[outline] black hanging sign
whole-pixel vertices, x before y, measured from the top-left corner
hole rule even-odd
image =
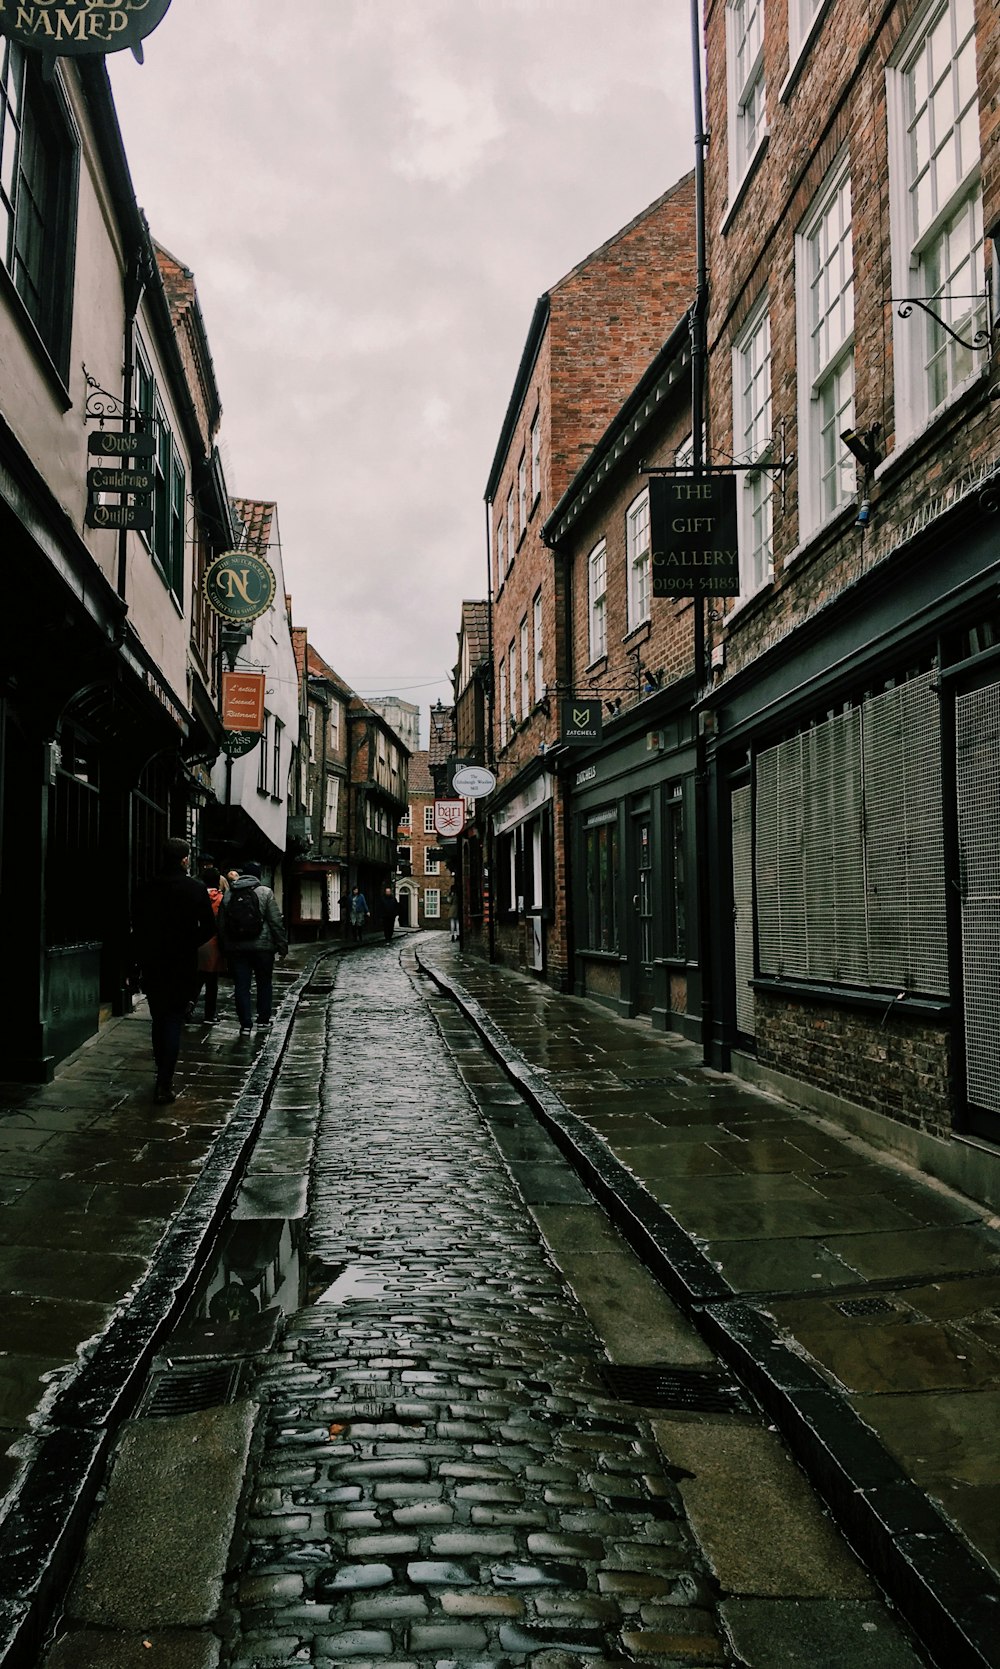
[[[151,507],[135,505],[112,505],[90,502],[87,507],[85,520],[87,527],[105,529],[126,529],[150,532],[153,526],[153,511]]]
[[[0,0],[0,35],[6,35],[20,44],[49,56],[97,56],[131,48],[141,62],[142,55],[141,42],[162,20],[172,0]]]
[[[89,491],[100,493],[127,493],[147,497],[155,490],[155,477],[151,469],[134,469],[93,468],[88,471],[87,479]]]
[[[601,742],[603,731],[603,716],[600,700],[566,699],[561,704],[561,741],[567,745],[584,745]]]
[[[153,432],[135,432],[100,430],[89,433],[88,442],[88,452],[92,455],[117,458],[140,457],[153,458],[156,450],[156,440]]]
[[[690,473],[652,476],[649,482],[650,531],[652,555],[652,592],[655,597],[738,596],[740,590],[737,521],[736,478],[731,474],[708,474],[694,478]]]

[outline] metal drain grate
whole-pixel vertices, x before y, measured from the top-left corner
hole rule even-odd
[[[161,1417],[191,1413],[230,1403],[235,1400],[240,1382],[243,1364],[239,1361],[213,1361],[171,1366],[155,1370],[138,1408],[137,1418]]]
[[[858,1316],[892,1314],[896,1313],[897,1305],[878,1297],[868,1297],[842,1301],[833,1306],[846,1316]]]
[[[648,1407],[697,1412],[749,1412],[749,1406],[740,1388],[718,1370],[677,1368],[660,1366],[608,1364],[600,1367],[600,1375],[615,1398]]]

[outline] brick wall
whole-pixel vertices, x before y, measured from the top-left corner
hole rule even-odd
[[[942,1137],[951,1133],[951,1087],[950,1037],[945,1029],[895,1018],[890,1008],[883,1016],[756,993],[757,1056],[762,1063],[855,1104],[876,1111],[900,1123]]]

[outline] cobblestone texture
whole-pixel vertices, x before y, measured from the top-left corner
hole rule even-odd
[[[530,1663],[541,1669],[645,1663],[661,1666],[728,1663],[703,1565],[649,1428],[609,1398],[598,1375],[601,1347],[549,1258],[461,1074],[464,1032],[390,948],[357,954],[338,973],[311,1186],[311,1247],[331,1279],[317,1303],[291,1317],[280,1347],[262,1363],[253,1392],[263,1403],[263,1447],[248,1498],[244,1564],[235,1592],[229,1660],[232,1669],[301,1663],[391,1669],[461,1669]],[[483,1067],[482,1053],[468,1051],[469,1080]]]

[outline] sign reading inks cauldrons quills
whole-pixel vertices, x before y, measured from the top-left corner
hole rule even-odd
[[[162,20],[172,0],[0,0],[0,35],[6,35],[26,47],[50,56],[102,55],[130,48],[141,61],[141,42]]]
[[[740,588],[735,476],[709,473],[696,479],[689,473],[675,476],[652,476],[649,483],[650,532],[652,555],[652,595],[659,597],[737,596]]]

